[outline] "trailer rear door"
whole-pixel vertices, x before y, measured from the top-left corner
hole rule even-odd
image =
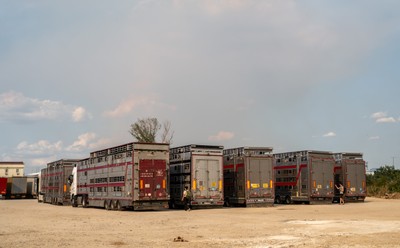
[[[347,175],[345,187],[348,195],[357,195],[361,194],[365,192],[365,166],[364,162],[360,161],[359,162],[354,160],[347,160],[345,161],[346,167],[346,175]]]
[[[221,190],[220,187],[222,187],[222,178],[220,178],[221,172],[221,165],[219,160],[215,159],[196,159],[195,162],[196,163],[195,168],[194,178],[196,183],[196,188],[200,191],[199,198],[213,198],[220,197],[219,191]]]
[[[334,171],[334,161],[332,160],[327,160],[315,158],[312,161],[312,166],[310,174],[311,176],[311,186],[312,192],[316,192],[316,194],[322,197],[327,196],[331,193],[333,193]]]
[[[140,183],[140,195],[139,200],[156,200],[161,198],[165,199],[167,195],[166,188],[166,161],[158,159],[141,159],[140,162],[139,185]]]
[[[259,198],[267,196],[272,196],[273,172],[273,166],[272,159],[258,158],[248,158],[248,177],[250,188],[250,192],[249,196],[252,197],[259,197]]]

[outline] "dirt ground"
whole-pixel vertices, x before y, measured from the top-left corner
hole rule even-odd
[[[65,247],[179,247],[326,247],[400,247],[400,200],[394,199],[367,198],[364,203],[350,203],[343,205],[278,205],[266,208],[232,208],[193,210],[189,212],[181,210],[146,211],[110,211],[94,208],[73,208],[69,206],[56,206],[37,202],[36,200],[0,200],[0,248],[21,247],[40,247],[44,248]]]

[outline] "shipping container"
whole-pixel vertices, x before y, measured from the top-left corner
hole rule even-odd
[[[7,187],[7,178],[0,178],[0,199],[5,199],[6,195]]]
[[[168,180],[169,158],[169,144],[161,143],[139,143],[130,143],[97,151],[90,153],[90,157],[77,162],[70,179],[71,183],[71,202],[74,207],[81,205],[84,207],[103,207],[108,210],[121,210],[125,208],[130,208],[136,210],[157,210],[167,208],[169,199],[167,178]]]
[[[78,160],[74,159],[62,159],[47,164],[47,169],[43,170],[41,176],[42,182],[41,187],[43,195],[43,200],[45,203],[49,203],[57,205],[70,205],[70,186],[68,183],[68,179],[72,172],[74,165]]]
[[[242,147],[238,148],[227,149],[223,151],[224,158],[223,162],[224,176],[224,186],[225,206],[246,206],[250,207],[263,206],[272,206],[274,203],[274,168],[273,170],[274,159],[272,153],[273,149],[270,147]]]
[[[364,201],[366,197],[367,193],[366,178],[366,164],[363,158],[363,153],[335,153],[334,155],[336,163],[334,170],[334,181],[335,185],[339,185],[339,183],[343,185],[345,189],[345,201]],[[338,201],[340,197],[339,190],[335,188],[335,195],[334,202]]]
[[[274,168],[275,172],[275,203],[282,203],[303,202],[306,203],[323,203],[332,202],[334,195],[334,171],[335,161],[332,153],[323,151],[312,151],[306,150],[304,151],[291,152],[274,154],[275,160],[275,164]]]
[[[209,207],[222,207],[224,203],[223,182],[223,146],[201,145],[193,144],[179,147],[177,147],[170,149],[170,193],[171,195],[170,208],[183,207],[182,197],[183,191],[186,186],[190,189],[192,198],[190,204],[192,208]]]

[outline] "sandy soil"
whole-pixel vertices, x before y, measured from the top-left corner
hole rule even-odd
[[[188,212],[181,210],[149,211],[140,212],[130,211],[107,211],[103,209],[60,206],[39,203],[35,200],[0,200],[0,248],[19,247],[97,247],[217,247],[400,247],[400,199],[390,199],[367,198],[364,203],[349,203],[345,205],[279,205],[267,208],[230,208],[195,210]]]

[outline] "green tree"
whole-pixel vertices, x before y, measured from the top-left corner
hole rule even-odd
[[[163,127],[163,131],[161,135],[161,143],[171,143],[174,133],[171,128],[171,121],[166,121],[161,125],[157,118],[152,118],[148,117],[150,118],[138,119],[135,123],[131,124],[131,128],[130,128],[129,132],[138,142],[151,143],[155,143],[156,141],[158,131]]]
[[[367,178],[368,191],[370,195],[374,195],[381,196],[389,193],[393,193],[400,192],[400,170],[396,169],[392,166],[385,165],[377,169],[374,173],[374,175],[368,175]]]
[[[161,127],[160,123],[158,122],[157,118],[146,118],[144,119],[138,119],[135,123],[131,124],[130,134],[139,142],[150,143],[154,143],[156,140],[156,136],[158,131]]]

